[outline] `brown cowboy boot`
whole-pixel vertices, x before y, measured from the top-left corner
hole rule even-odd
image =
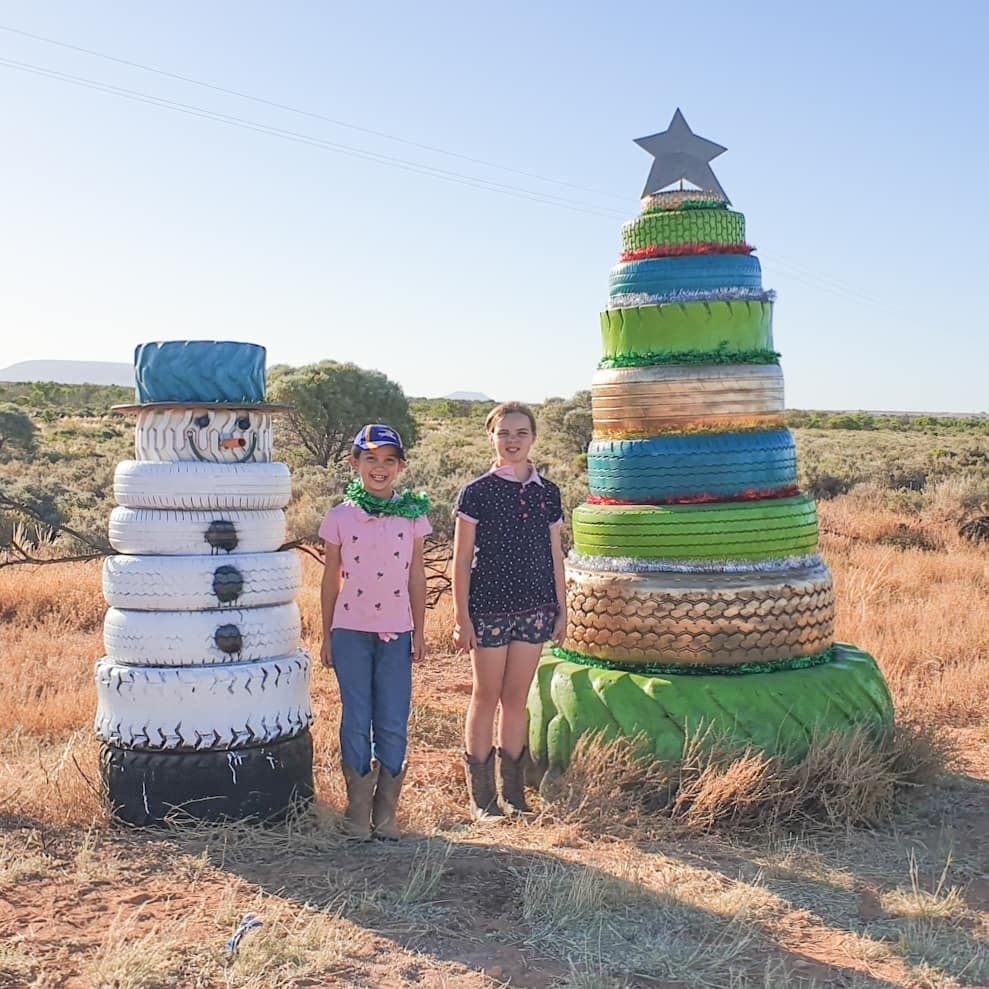
[[[518,817],[531,811],[525,800],[523,772],[528,750],[524,747],[517,759],[513,759],[500,747],[497,751],[497,772],[499,787],[499,805],[508,816]]]
[[[384,766],[380,766],[377,784],[374,794],[372,810],[373,837],[396,841],[402,836],[396,821],[397,807],[407,768],[407,763],[398,775],[392,776]]]
[[[371,808],[373,795],[378,776],[378,766],[374,763],[366,775],[360,776],[356,770],[344,763],[342,767],[346,785],[348,801],[344,817],[344,828],[349,835],[366,840],[371,837]]]
[[[475,759],[464,753],[464,766],[472,819],[479,822],[490,822],[503,817],[503,812],[498,805],[495,784],[495,750],[493,747],[484,761]]]

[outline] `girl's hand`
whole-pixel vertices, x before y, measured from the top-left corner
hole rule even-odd
[[[551,641],[561,646],[566,636],[567,628],[567,619],[566,610],[561,608],[555,621],[551,637]]]
[[[328,634],[323,641],[320,654],[320,661],[322,666],[328,669],[333,668],[333,663],[331,639]]]
[[[424,660],[426,653],[426,648],[424,636],[413,633],[412,656],[412,664],[420,663]]]
[[[454,644],[459,650],[470,651],[477,647],[477,639],[475,630],[472,622],[468,620],[466,622],[455,624],[453,632],[453,640]]]

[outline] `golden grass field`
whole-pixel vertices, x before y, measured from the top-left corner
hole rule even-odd
[[[451,619],[448,597],[429,616],[427,663],[417,672],[409,775],[401,818],[408,835],[399,845],[355,844],[337,828],[344,790],[337,771],[337,698],[332,674],[314,675],[318,803],[314,814],[278,827],[208,826],[141,832],[110,825],[98,800],[92,664],[101,654],[100,563],[0,568],[0,987],[143,989],[162,987],[410,986],[611,989],[634,987],[989,987],[989,554],[959,539],[952,524],[842,496],[820,504],[823,554],[834,570],[839,607],[838,636],[876,654],[891,686],[903,732],[889,751],[876,755],[861,739],[821,746],[810,766],[787,771],[753,753],[724,757],[692,752],[679,770],[635,764],[622,747],[588,746],[551,803],[532,797],[539,814],[527,823],[482,827],[468,822],[459,767],[461,723],[469,692],[469,665],[449,650]],[[318,563],[305,556],[304,637],[310,654],[318,653]],[[240,918],[253,909],[265,925],[246,936],[237,959],[227,964],[223,948]]]

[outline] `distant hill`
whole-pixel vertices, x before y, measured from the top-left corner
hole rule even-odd
[[[19,362],[0,370],[0,381],[17,382],[55,382],[61,384],[79,384],[112,385],[127,387],[134,387],[134,369],[132,364],[108,362],[38,360]]]
[[[484,394],[479,392],[460,391],[456,391],[443,396],[444,399],[467,401],[490,402],[494,400]]]

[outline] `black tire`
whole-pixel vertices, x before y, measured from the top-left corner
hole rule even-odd
[[[207,821],[256,819],[273,821],[284,817],[291,807],[310,802],[314,796],[313,773],[313,743],[308,729],[292,738],[256,747],[206,752],[154,752],[125,749],[105,743],[101,748],[100,767],[106,802],[111,815],[117,820],[139,826],[164,823],[169,816]]]

